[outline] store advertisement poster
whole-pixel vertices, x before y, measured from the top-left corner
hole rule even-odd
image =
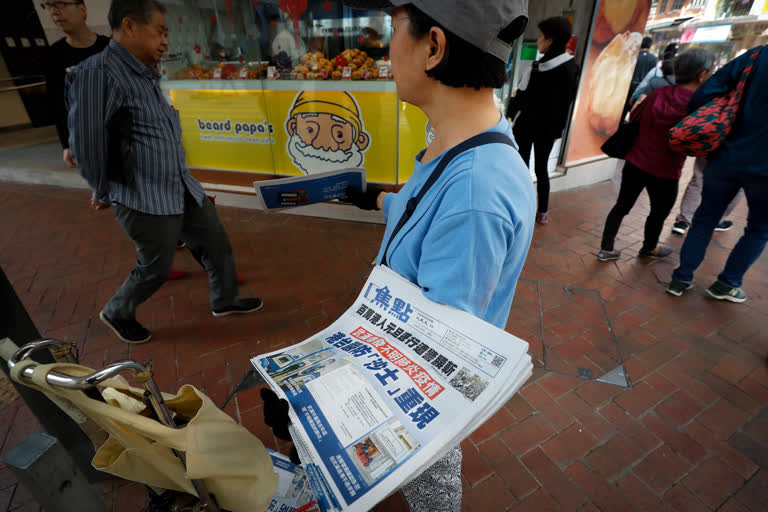
[[[259,207],[263,210],[279,209],[302,206],[339,199],[347,199],[346,190],[348,186],[360,190],[365,190],[366,184],[365,169],[346,169],[303,176],[264,181],[254,181]]]
[[[225,90],[169,90],[172,103],[180,112],[184,141],[189,166],[193,168],[242,171],[289,176],[301,176],[356,167],[365,167],[370,182],[395,183],[397,164],[397,125],[394,121],[398,109],[396,93],[328,91],[247,91]]]
[[[572,120],[566,160],[566,166],[578,165],[604,156],[600,147],[618,128],[630,85],[650,9],[651,0],[601,0],[586,63]]]

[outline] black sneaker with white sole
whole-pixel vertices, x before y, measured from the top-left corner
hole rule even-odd
[[[731,286],[718,280],[707,289],[707,293],[712,297],[719,300],[724,300],[736,303],[744,303],[747,299],[747,294],[740,288]]]
[[[673,233],[681,235],[685,235],[689,227],[688,223],[684,221],[678,221],[673,224],[672,231]]]
[[[151,337],[151,332],[134,319],[110,319],[102,310],[98,316],[104,324],[108,327],[122,340],[130,344],[139,344],[149,341]]]
[[[733,226],[733,222],[728,220],[724,220],[718,224],[715,228],[716,233],[717,232],[722,232],[730,230]]]
[[[672,279],[667,288],[666,292],[670,294],[678,297],[682,295],[686,291],[690,289],[694,286],[694,282],[685,282],[674,279]]]
[[[619,259],[621,255],[621,251],[613,251],[601,250],[597,255],[597,260],[604,262],[611,261]]]
[[[215,317],[221,317],[233,314],[244,314],[257,311],[262,308],[263,304],[262,300],[258,298],[246,298],[244,299],[239,299],[232,305],[216,309],[212,309],[212,315]]]

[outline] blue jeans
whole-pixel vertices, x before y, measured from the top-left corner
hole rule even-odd
[[[680,254],[680,265],[673,273],[673,279],[685,282],[692,282],[694,272],[703,260],[714,230],[728,206],[740,189],[744,190],[749,210],[746,228],[743,235],[729,256],[724,269],[717,279],[732,287],[741,287],[745,273],[761,254],[768,240],[768,176],[717,169],[710,164],[705,168],[701,203],[695,214]]]

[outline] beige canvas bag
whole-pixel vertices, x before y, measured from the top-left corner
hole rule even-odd
[[[215,495],[220,506],[233,512],[253,512],[266,510],[277,488],[278,478],[273,469],[271,458],[260,440],[214,405],[208,397],[191,385],[183,385],[176,395],[164,395],[166,405],[171,412],[192,419],[185,425],[176,429],[168,427],[153,419],[141,415],[135,406],[142,399],[144,390],[130,386],[122,377],[105,380],[100,386],[108,387],[128,396],[127,400],[110,400],[103,402],[87,397],[83,392],[55,387],[47,384],[46,377],[50,370],[76,377],[92,374],[94,370],[75,364],[41,364],[25,359],[12,368],[11,377],[18,382],[69,401],[87,415],[109,433],[108,441],[98,447],[92,463],[95,468],[123,478],[156,487],[181,491],[197,495],[189,479],[201,479],[211,493]],[[26,367],[33,367],[32,383],[19,377]],[[186,472],[174,453],[174,449],[186,454]]]

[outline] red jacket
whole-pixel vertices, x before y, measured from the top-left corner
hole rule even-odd
[[[634,113],[633,118],[639,117],[640,126],[639,133],[634,145],[628,154],[626,160],[653,176],[670,179],[679,179],[685,160],[685,155],[672,151],[668,145],[668,130],[688,115],[687,106],[695,91],[675,85],[657,88],[653,93],[644,100],[644,104],[639,106],[640,114]]]

